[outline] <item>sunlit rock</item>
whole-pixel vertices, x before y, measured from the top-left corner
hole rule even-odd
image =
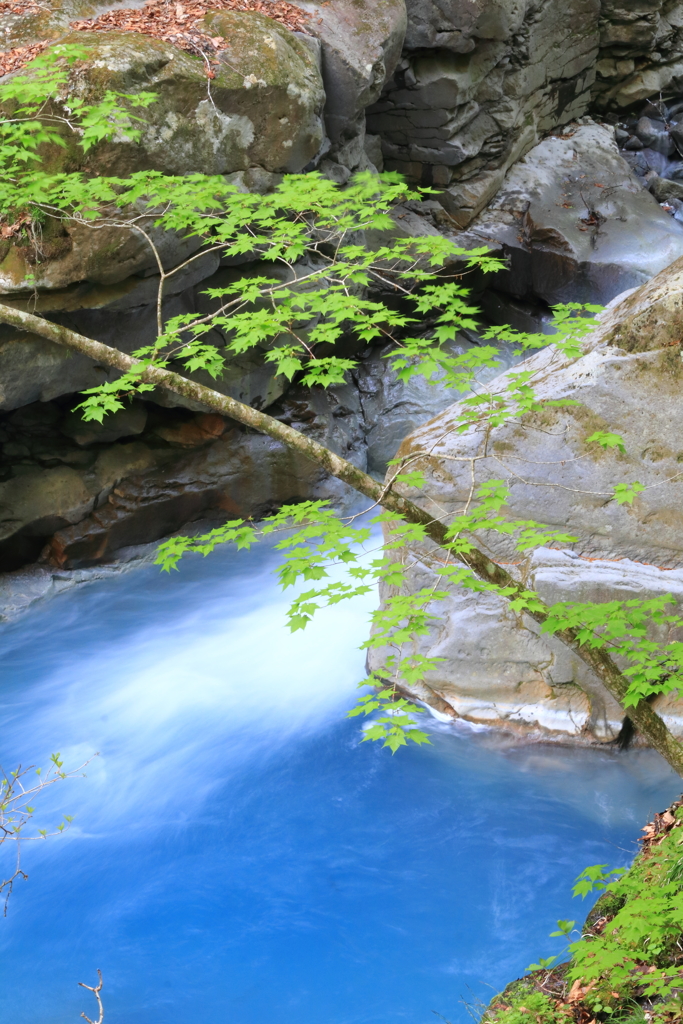
[[[510,539],[497,534],[477,534],[477,541],[491,558],[504,564],[517,578],[538,589],[545,602],[624,599],[670,593],[683,600],[683,408],[681,404],[683,313],[683,259],[678,260],[647,284],[613,304],[589,338],[583,357],[570,362],[551,346],[529,359],[523,368],[534,373],[538,396],[551,399],[570,398],[580,403],[575,407],[548,409],[490,430],[485,453],[483,431],[456,432],[460,407],[456,403],[410,435],[398,451],[425,473],[426,486],[418,498],[440,518],[464,508],[471,488],[489,479],[505,480],[510,489],[510,516],[550,524],[578,538],[560,550],[541,549],[529,554],[519,553]],[[438,699],[466,718],[543,735],[604,742],[615,737],[623,715],[598,681],[574,654],[540,633],[537,624],[511,612],[503,599],[458,590],[437,605],[429,636],[415,641],[421,653],[445,658],[425,680]],[[438,548],[428,542],[414,551],[416,562],[409,575],[411,589],[433,585]],[[623,436],[626,453],[583,444],[590,435],[601,428]],[[615,502],[614,485],[635,480],[646,486],[631,505]],[[683,702],[673,705],[664,701],[673,732],[683,735]],[[371,666],[381,672],[384,654],[371,652]],[[493,389],[506,385],[504,375],[489,385]],[[429,688],[416,693],[430,702]],[[576,698],[577,686],[588,698]]]

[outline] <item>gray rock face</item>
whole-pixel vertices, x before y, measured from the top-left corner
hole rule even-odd
[[[476,45],[473,36],[480,34],[483,9],[489,5],[480,3],[462,4],[445,2],[441,0],[408,0],[408,22],[405,45],[410,50],[442,48],[458,53],[467,53],[472,51]],[[499,38],[505,38],[520,26],[520,7],[511,4],[487,11],[491,29],[497,20],[499,28],[506,26]]]
[[[600,51],[596,69],[597,75],[594,87],[594,101],[599,109],[614,109],[627,108],[636,102],[668,92],[680,93],[683,82],[683,4],[658,0],[637,0],[626,5],[616,0],[603,0],[601,7],[600,32]]]
[[[269,439],[243,432],[215,414],[160,407],[161,394],[153,402],[135,402],[99,425],[84,423],[77,411],[68,411],[79,401],[78,396],[24,406],[0,420],[0,479],[0,569],[14,568],[37,558],[41,551],[53,566],[67,569],[106,562],[117,556],[119,549],[156,540],[199,516],[256,515],[289,500],[326,497],[342,507],[357,499],[347,487]],[[381,350],[370,350],[360,361],[347,384],[325,390],[294,385],[268,402],[270,413],[362,467],[381,476],[405,435],[450,403],[451,393],[442,386],[432,386],[419,376],[406,383],[397,380]],[[243,391],[249,384],[248,375],[243,369],[238,381]],[[511,353],[501,350],[501,366],[511,365]],[[455,346],[459,351],[473,344],[464,337]]]
[[[72,569],[110,561],[120,548],[152,542],[203,515],[218,519],[262,514],[282,503],[312,497],[348,498],[336,482],[330,487],[322,470],[267,438],[242,431],[219,415],[164,409],[150,403],[135,403],[96,431],[54,403],[36,403],[15,411],[0,426],[2,448],[0,494],[0,568],[12,570],[41,556],[44,563],[57,568]],[[332,394],[293,395],[278,409],[281,416],[346,456],[365,466],[365,452],[357,398],[352,388],[337,388]]]
[[[373,349],[352,373],[353,381],[358,391],[367,458],[368,472],[381,475],[385,472],[387,464],[396,454],[403,440],[418,426],[451,404],[451,392],[440,383],[431,382],[422,376],[416,376],[405,382],[399,379],[387,360],[388,348]],[[498,368],[483,370],[476,376],[481,383],[491,379],[518,360],[509,346],[501,345]],[[472,332],[470,336],[460,335],[450,349],[454,353],[461,353],[473,347],[478,341]]]
[[[500,190],[486,210],[471,223],[468,235],[491,241],[509,258],[509,269],[495,276],[494,288],[515,296],[535,296],[550,304],[570,301],[606,303],[624,290],[641,285],[683,253],[683,226],[662,210],[619,153],[612,129],[583,119],[587,122],[570,128],[560,136],[551,136],[537,145],[509,171]]]
[[[100,423],[96,421],[85,421],[78,410],[71,411],[59,424],[60,432],[75,441],[80,446],[86,446],[96,443],[110,443],[124,437],[129,437],[140,434],[144,431],[147,419],[147,410],[143,402],[135,400],[122,409],[110,414]]]
[[[625,7],[609,0],[572,0],[569,7],[554,1],[538,7],[522,0],[458,2],[442,0],[407,0],[408,21],[403,57],[380,99],[368,112],[368,131],[381,136],[386,167],[399,170],[411,180],[440,187],[444,204],[459,228],[465,228],[495,195],[507,170],[547,132],[593,110],[623,110],[646,98],[683,92],[683,6],[648,0]],[[655,118],[645,142],[641,133],[626,141],[627,149],[648,146],[666,156],[675,156],[674,139]]]
[[[368,111],[368,130],[381,135],[386,166],[403,172],[411,178],[441,186],[457,182],[453,205],[462,206],[457,188],[471,182],[478,195],[469,219],[491,198],[502,179],[505,168],[534,143],[540,134],[583,113],[589,100],[598,46],[598,5],[596,0],[572,0],[570,7],[552,2],[540,8],[514,0],[504,3],[440,3],[435,0],[409,0],[406,49],[395,76],[378,103]]]
[[[6,300],[11,305],[42,313],[80,333],[129,352],[152,342],[156,336],[156,296],[158,276],[146,278],[131,277],[115,285],[98,286],[85,283],[39,295],[37,303],[30,299],[17,298]],[[0,411],[8,411],[36,401],[45,402],[116,378],[114,372],[47,340],[0,325]],[[206,374],[194,374],[195,379],[248,404],[264,409],[283,394],[287,381],[275,373],[273,365],[264,362],[261,350],[227,358],[224,373],[215,380]],[[223,284],[227,274],[236,273],[232,268],[217,269],[219,258],[216,253],[207,259],[201,258],[194,263],[195,272],[165,289],[164,316],[168,317],[209,308],[204,292],[206,288]],[[158,399],[162,404],[184,404],[181,400],[159,394]],[[226,340],[217,334],[210,339],[221,348]],[[242,273],[253,272],[253,267],[245,267]],[[202,279],[194,285],[192,276]],[[175,288],[183,289],[174,295]]]
[[[580,406],[551,410],[494,428],[488,440],[488,456],[474,463],[475,484],[491,478],[506,480],[511,491],[510,516],[536,520],[568,531],[579,539],[566,551],[541,549],[524,558],[505,537],[477,539],[493,559],[507,564],[518,578],[538,587],[544,601],[598,600],[669,593],[683,599],[683,479],[680,472],[683,408],[680,401],[681,362],[680,341],[683,324],[683,258],[606,311],[581,358],[570,363],[551,346],[528,360],[524,368],[535,372],[538,392],[545,398],[573,398]],[[581,663],[554,641],[540,635],[534,623],[511,613],[500,599],[458,591],[437,606],[438,619],[427,638],[416,641],[419,651],[447,659],[427,676],[428,687],[456,712],[469,719],[542,734],[601,741],[613,738],[621,717],[607,694]],[[470,490],[470,458],[481,455],[483,435],[475,429],[461,436],[454,431],[459,408],[456,404],[412,434],[401,446],[400,454],[432,453],[418,464],[427,477],[423,505],[453,514],[463,507]],[[432,584],[435,547],[425,543],[416,552],[416,568],[410,572],[410,589]],[[583,441],[597,429],[610,429],[624,436],[626,455],[585,446]],[[610,500],[616,482],[638,480],[647,487],[629,507]],[[677,734],[683,736],[683,700],[657,700]],[[382,655],[372,653],[372,667],[381,669]],[[506,384],[503,376],[491,388]],[[429,688],[419,694],[431,700]]]
[[[401,53],[406,27],[406,13],[404,0],[336,0],[332,5],[295,0],[296,5],[313,15],[307,27],[309,32],[320,41],[322,48],[322,75],[326,93],[325,122],[331,146],[326,160],[331,164],[337,163],[348,171],[366,168],[370,163],[364,147],[365,127],[365,108],[377,100],[388,77],[392,75]],[[325,169],[334,177],[334,168],[326,165]]]

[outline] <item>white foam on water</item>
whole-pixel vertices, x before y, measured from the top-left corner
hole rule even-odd
[[[149,621],[126,633],[125,644],[106,637],[106,617],[100,638],[52,668],[16,696],[16,706],[8,708],[4,747],[25,763],[59,749],[66,767],[75,766],[98,750],[100,755],[87,769],[88,780],[56,786],[41,797],[41,813],[63,811],[76,815],[72,836],[103,833],[144,823],[146,828],[196,809],[233,771],[243,771],[250,758],[266,758],[293,740],[325,727],[355,703],[357,683],[364,677],[363,655],[357,648],[367,634],[369,613],[378,601],[375,593],[319,611],[305,630],[291,634],[286,624],[286,611],[295,589],[281,592],[273,576],[274,555],[270,565],[248,578],[241,574],[189,590],[193,601],[183,604],[184,587],[177,588],[179,599],[170,615],[168,605],[149,609]],[[88,591],[82,590],[76,601],[87,601]],[[30,631],[30,615],[23,622]]]

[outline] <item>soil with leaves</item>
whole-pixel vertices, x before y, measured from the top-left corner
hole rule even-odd
[[[612,1021],[621,1024],[675,1024],[683,1019],[683,797],[644,828],[643,848],[631,868],[605,872],[606,865],[594,865],[585,869],[575,882],[574,895],[582,897],[595,890],[604,890],[587,919],[579,938],[568,945],[569,960],[555,965],[559,957],[551,957],[529,966],[529,976],[513,982],[494,998],[483,1014],[481,1024],[570,1024],[597,1024]],[[554,936],[572,936],[574,921],[559,921]]]
[[[188,52],[204,56],[209,64],[216,63],[216,53],[230,48],[230,39],[209,35],[200,23],[208,11],[229,11],[260,14],[276,21],[292,31],[306,33],[310,14],[284,0],[187,0],[183,3],[172,0],[147,0],[142,8],[118,8],[95,17],[71,22],[71,28],[77,31],[98,31],[135,32],[167,41]],[[0,54],[0,77],[18,71],[54,41],[45,39],[28,45],[17,46]],[[32,0],[20,1],[11,3],[0,3],[0,14],[30,14],[39,12],[42,8]]]

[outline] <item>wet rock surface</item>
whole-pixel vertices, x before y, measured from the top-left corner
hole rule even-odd
[[[616,144],[613,128],[587,119],[543,140],[509,171],[501,188],[486,210],[470,225],[470,233],[490,242],[508,259],[509,269],[495,276],[494,288],[515,296],[539,298],[549,304],[572,301],[606,304],[625,289],[640,286],[683,254],[683,225],[674,220],[634,173]]]
[[[58,568],[77,568],[111,560],[119,548],[154,541],[193,519],[212,513],[217,518],[255,516],[284,502],[309,496],[315,491],[319,475],[313,465],[296,458],[267,438],[244,432],[220,416],[159,407],[152,403],[139,403],[120,412],[101,433],[85,424],[81,430],[69,401],[28,405],[6,417],[1,427],[4,480],[0,485],[0,557],[3,569],[15,569],[37,557]],[[120,436],[110,444],[112,432]]]

